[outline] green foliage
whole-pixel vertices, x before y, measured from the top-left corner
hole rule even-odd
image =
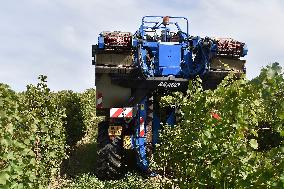
[[[89,175],[86,174],[79,177],[72,181],[66,182],[63,184],[62,188],[79,189],[83,188],[86,189],[100,189],[104,188],[121,189],[139,189],[143,188],[152,189],[161,188],[162,186],[160,181],[159,180],[151,179],[146,179],[140,176],[135,174],[129,173],[125,178],[121,180],[103,181],[98,180],[95,176]]]
[[[40,82],[35,86],[31,85],[27,86],[27,91],[18,95],[12,91],[5,85],[1,85],[1,102],[4,111],[1,114],[1,149],[1,176],[0,188],[45,188],[49,183],[50,179],[57,176],[60,164],[65,154],[65,137],[63,125],[64,112],[56,105],[49,90],[46,85],[45,76],[39,76]]]
[[[56,98],[57,102],[61,108],[65,111],[66,115],[64,119],[64,125],[66,133],[66,139],[67,145],[71,147],[67,150],[68,158],[64,160],[62,166],[61,173],[66,175],[73,176],[81,173],[93,171],[95,162],[96,154],[96,147],[97,125],[98,120],[96,116],[96,93],[94,89],[89,89],[82,93],[75,93],[71,91],[61,91],[57,93],[54,93],[54,97]]]
[[[186,94],[177,92],[170,96],[162,97],[161,105],[179,107],[182,120],[176,127],[169,127],[165,126],[161,134],[161,142],[157,148],[154,165],[164,174],[162,178],[145,179],[138,175],[129,173],[124,179],[115,181],[101,181],[88,173],[71,180],[64,179],[62,184],[58,177],[62,162],[67,156],[68,146],[74,147],[72,153],[89,156],[83,152],[92,152],[96,140],[98,119],[95,115],[96,110],[95,101],[95,89],[89,89],[82,93],[75,93],[71,91],[62,91],[54,94],[47,88],[45,76],[40,76],[38,85],[29,85],[24,93],[17,94],[6,85],[0,83],[0,188],[51,188],[55,187],[68,188],[173,188],[284,188],[284,150],[283,143],[284,131],[283,127],[284,119],[284,85],[283,72],[280,65],[276,63],[263,69],[260,75],[251,82],[243,78],[236,80],[233,75],[228,76],[219,86],[216,90],[203,90],[200,78],[190,81],[189,88]],[[87,157],[78,159],[85,162],[89,161]]]
[[[96,117],[96,93],[95,89],[87,89],[86,91],[81,94],[80,95],[80,99],[81,109],[83,116],[83,122],[85,126],[86,130],[86,134],[83,139],[83,142],[87,142],[91,143],[96,141],[97,131],[97,125],[99,120],[100,119]]]
[[[33,160],[35,156],[34,152],[29,149],[30,145],[28,139],[25,143],[21,139],[29,136],[29,133],[25,133],[25,131],[28,131],[23,123],[21,115],[19,111],[20,102],[18,97],[15,92],[10,89],[7,85],[0,84],[0,144],[0,167],[1,171],[0,176],[0,188],[23,188],[25,183],[30,180],[33,181],[35,177],[30,168],[34,168],[34,163],[30,161]],[[26,186],[30,186],[29,184]]]
[[[58,173],[62,160],[65,156],[66,147],[65,142],[65,133],[63,125],[63,119],[66,117],[63,110],[59,108],[54,99],[49,89],[46,84],[46,76],[40,76],[39,78],[40,82],[35,86],[31,85],[27,86],[27,90],[24,94],[22,108],[22,113],[25,119],[25,121],[30,130],[33,137],[31,141],[33,145],[33,150],[35,154],[35,174],[37,178],[35,183],[37,187],[44,187],[48,185],[51,178],[56,177]]]
[[[252,81],[252,82],[256,87],[258,91],[261,91],[261,95],[263,100],[264,106],[265,104],[266,113],[264,116],[264,126],[269,127],[272,131],[276,133],[280,133],[281,136],[284,137],[284,129],[283,125],[284,121],[284,80],[282,68],[279,65],[279,63],[275,63],[270,66],[263,68],[261,74],[253,80]]]
[[[26,91],[18,94],[13,91],[6,85],[0,84],[0,158],[0,188],[46,188],[52,180],[56,179],[62,166],[62,161],[67,158],[67,152],[68,146],[74,147],[76,143],[84,137],[84,141],[95,141],[97,130],[96,126],[97,120],[95,113],[95,89],[90,89],[83,93],[75,93],[71,91],[63,91],[56,93],[52,93],[46,84],[46,76],[40,76],[38,85],[28,85]]]
[[[279,137],[283,133],[283,108],[284,98],[283,91],[284,87],[283,76],[281,69],[278,64],[274,64],[263,69],[259,77],[251,82],[243,78],[236,80],[233,75],[228,76],[218,87],[216,90],[208,90],[204,91],[201,86],[201,80],[197,79],[190,82],[188,91],[185,96],[177,92],[171,96],[164,97],[162,104],[171,105],[180,107],[183,120],[179,125],[173,128],[168,127],[163,131],[160,144],[157,151],[156,160],[164,174],[176,181],[180,188],[203,188],[207,187],[224,188],[279,188],[284,187],[283,177],[284,169],[283,137]],[[271,143],[271,137],[278,137],[272,145]],[[264,140],[265,137],[270,140]]]
[[[72,146],[74,146],[85,134],[86,127],[84,123],[83,115],[83,111],[81,106],[81,102],[80,95],[71,91],[61,91],[57,93],[54,93],[54,95],[60,108],[64,110],[66,115],[67,116],[63,118],[65,131],[66,131],[66,139],[67,145]]]
[[[96,116],[96,94],[95,89],[89,89],[82,93],[77,93],[70,91],[61,91],[57,93],[53,93],[59,107],[65,111],[66,116],[63,120],[66,133],[67,144],[72,147],[74,147],[78,141],[85,142],[89,142],[96,141],[97,129],[98,118]],[[80,140],[83,138],[83,140],[81,141]]]

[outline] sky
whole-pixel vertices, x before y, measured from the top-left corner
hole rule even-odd
[[[48,76],[48,86],[54,91],[69,89],[80,92],[93,87],[95,82],[94,68],[91,64],[91,45],[96,44],[99,33],[103,31],[129,31],[134,33],[140,26],[142,17],[146,15],[163,15],[188,17],[189,21],[189,33],[194,36],[229,37],[246,43],[249,51],[246,57],[247,76],[250,80],[258,75],[262,67],[277,61],[284,68],[284,0],[198,0],[146,0],[142,1],[132,0],[23,0],[11,0],[7,1],[1,0],[0,5],[0,83],[5,83],[18,92],[25,90],[27,84],[36,84],[38,75],[42,74]]]

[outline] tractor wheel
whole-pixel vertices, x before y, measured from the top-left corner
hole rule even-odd
[[[110,180],[117,179],[121,178],[123,174],[122,157],[123,148],[122,145],[122,141],[121,137],[115,137],[112,141],[109,137],[108,132],[108,126],[109,126],[108,122],[105,122],[105,121],[98,124],[98,128],[97,149],[97,156],[96,173],[97,177],[101,180]]]

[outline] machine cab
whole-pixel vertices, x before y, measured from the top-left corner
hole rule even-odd
[[[179,76],[181,68],[181,63],[189,61],[188,57],[188,43],[187,39],[188,33],[188,21],[185,17],[155,16],[146,16],[142,18],[142,23],[139,29],[135,34],[134,40],[137,40],[137,45],[140,45],[140,52],[138,54],[140,62],[144,69],[144,72],[150,76],[166,76],[170,75]],[[177,21],[178,20],[183,20],[183,31]],[[140,44],[139,41],[144,41]]]

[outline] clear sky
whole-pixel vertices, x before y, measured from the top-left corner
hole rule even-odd
[[[0,83],[9,84],[14,90],[23,91],[28,83],[36,84],[38,75],[43,74],[48,76],[48,85],[53,90],[59,90],[68,89],[78,91],[82,91],[88,88],[94,87],[94,68],[91,64],[91,45],[97,43],[97,36],[102,31],[126,31],[135,32],[140,25],[141,17],[145,15],[159,15],[182,16],[187,17],[190,22],[190,35],[217,37],[230,37],[247,43],[249,50],[247,59],[247,75],[249,79],[258,75],[261,68],[270,63],[277,61],[284,68],[284,0],[278,0],[174,0],[146,0],[142,1],[132,0],[26,0],[2,0],[0,4]]]

